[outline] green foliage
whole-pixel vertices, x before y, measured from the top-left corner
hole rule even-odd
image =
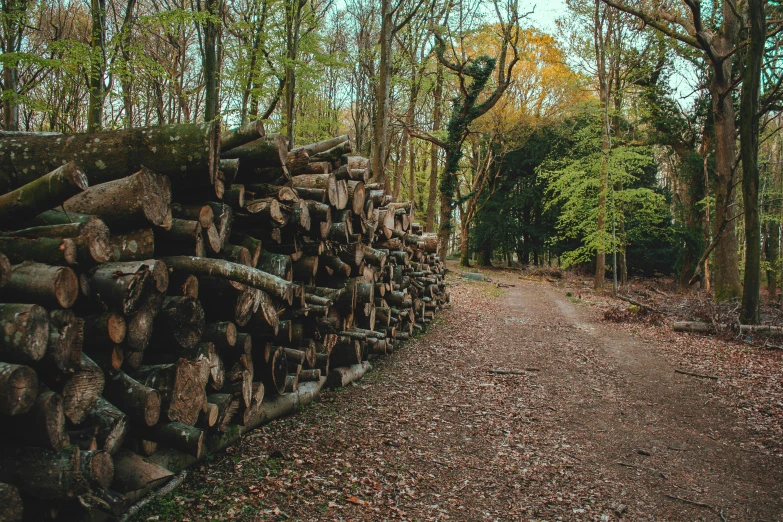
[[[570,133],[559,138],[570,145],[566,154],[551,153],[536,171],[546,184],[544,210],[556,215],[556,236],[550,239],[551,243],[564,246],[560,260],[564,268],[590,262],[600,249],[608,253],[621,250],[629,246],[654,241],[671,244],[670,216],[666,198],[654,185],[655,164],[651,147],[620,143],[607,154],[602,151],[601,117],[598,111],[585,107],[570,125],[564,125],[562,130],[571,129]],[[605,196],[607,203],[606,227],[600,232],[598,228],[601,169],[606,169],[609,181]],[[617,234],[612,237],[612,222]]]

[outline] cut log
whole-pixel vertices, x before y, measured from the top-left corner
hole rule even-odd
[[[220,410],[217,404],[208,402],[206,412],[200,413],[199,418],[197,422],[197,427],[204,429],[210,428],[214,426],[217,422],[219,416]],[[209,395],[208,400],[209,402]]]
[[[247,248],[241,246],[225,244],[218,255],[222,259],[247,266],[253,268],[254,266],[251,254]]]
[[[116,406],[131,418],[131,420],[143,426],[152,426],[158,423],[161,411],[161,398],[159,392],[139,382],[121,371],[106,381],[104,394],[107,400]]]
[[[171,205],[172,214],[173,218],[188,221],[196,221],[200,224],[202,228],[207,228],[213,224],[214,214],[210,205],[204,204],[185,204],[175,203]]]
[[[105,399],[101,397],[94,406],[88,413],[85,419],[85,425],[96,426],[96,439],[98,443],[98,447],[110,454],[116,453],[121,447],[124,441],[128,431],[128,416]]]
[[[316,276],[318,269],[318,263],[319,259],[318,256],[304,256],[297,261],[297,262],[293,264],[293,278],[299,281],[309,282]]]
[[[73,498],[80,494],[88,492],[90,488],[82,469],[80,450],[75,445],[56,451],[32,447],[0,447],[0,481],[13,484],[18,487],[21,492],[37,499],[62,499]]]
[[[159,423],[155,428],[153,437],[160,443],[164,443],[199,459],[203,456],[205,448],[204,446],[205,434],[202,430],[180,422]]]
[[[779,326],[767,325],[740,325],[740,333],[749,334],[757,334],[776,335],[780,335],[783,331],[783,327]]]
[[[226,387],[232,394],[240,399],[240,412],[243,406],[246,408],[251,407],[253,391],[252,384],[253,372],[249,370],[243,370],[239,372],[238,376],[233,376],[229,383]]]
[[[48,344],[49,334],[49,319],[46,310],[40,306],[32,304],[0,304],[0,360],[8,362],[30,363],[41,360],[44,356]]]
[[[247,123],[241,126],[223,131],[220,138],[220,150],[224,152],[239,146],[256,140],[265,136],[265,130],[261,119]]]
[[[255,374],[260,377],[265,386],[266,390],[271,393],[283,394],[285,390],[285,383],[288,369],[285,352],[283,348],[279,347],[270,353],[269,362],[259,361],[254,361],[255,365]]]
[[[237,339],[237,329],[235,323],[228,321],[222,322],[214,322],[206,324],[202,338],[205,341],[214,343],[216,349],[220,350],[229,349],[235,346]]]
[[[223,199],[224,202],[229,205],[236,209],[244,208],[245,204],[245,189],[244,185],[240,184],[235,184],[229,189],[225,193]]]
[[[251,184],[246,184],[245,189],[246,193],[252,193],[255,199],[274,198],[283,203],[291,203],[299,200],[300,198],[295,189],[286,185],[278,185],[263,183],[255,183]]]
[[[232,243],[246,248],[250,254],[251,258],[249,266],[257,268],[259,258],[261,251],[262,241],[251,236],[250,235],[234,231],[232,234],[230,239]]]
[[[286,166],[292,174],[297,174],[309,172],[309,155],[306,150],[301,149],[295,149],[287,153]]]
[[[104,304],[107,308],[118,311],[124,314],[130,314],[139,309],[152,286],[152,271],[147,264],[135,262],[125,263],[106,263],[98,266],[89,274],[89,295],[97,301]]]
[[[191,183],[211,185],[217,177],[220,136],[220,124],[215,122],[193,124],[172,124],[153,127],[103,131],[86,134],[75,134],[59,136],[28,135],[0,138],[0,153],[7,159],[0,168],[0,193],[21,186],[70,161],[77,163],[84,171],[91,186],[122,177],[124,173],[136,171],[144,166],[160,174],[189,179]]]
[[[79,318],[69,310],[54,310],[49,313],[50,322],[48,347],[45,357],[45,362],[63,373],[72,373],[80,366],[83,346],[84,332],[84,320]]]
[[[304,370],[300,371],[298,376],[300,382],[320,381],[321,377],[321,370],[317,368],[313,369]]]
[[[707,333],[711,330],[711,326],[709,323],[701,322],[683,321],[673,323],[673,331],[682,332]]]
[[[343,155],[352,151],[352,147],[349,140],[347,140],[326,151],[311,155],[311,159],[318,161],[329,161],[333,163],[340,162]]]
[[[228,279],[254,287],[269,293],[291,305],[293,298],[293,286],[291,282],[260,270],[222,260],[210,259],[183,256],[163,258],[164,262],[175,270],[180,270],[197,275],[224,277]]]
[[[126,336],[127,328],[125,319],[119,314],[112,312],[105,312],[97,314],[84,317],[84,341],[89,345],[96,348],[102,348],[122,343]]]
[[[198,300],[185,296],[174,296],[166,298],[162,309],[155,320],[155,327],[153,331],[153,339],[159,339],[162,343],[171,342],[184,349],[194,348],[200,342],[205,322],[204,310]]]
[[[351,383],[360,379],[371,367],[369,363],[365,361],[360,364],[352,365],[348,367],[336,367],[330,369],[327,382],[331,387],[344,387]]]
[[[11,267],[12,266],[7,256],[0,252],[0,289],[2,289],[7,283],[10,277]]]
[[[245,202],[244,210],[251,220],[260,220],[264,223],[273,226],[285,226],[288,222],[288,216],[282,211],[280,203],[276,199],[268,198],[251,200]]]
[[[114,456],[114,464],[115,470],[114,479],[111,485],[112,490],[125,494],[130,495],[137,500],[147,492],[161,486],[170,480],[175,475],[168,470],[133,452],[123,449]]]
[[[151,259],[155,253],[155,237],[152,228],[141,229],[124,235],[116,235],[111,237],[108,242],[110,253],[109,257],[113,262],[136,261],[141,261],[147,259]]]
[[[199,413],[206,407],[206,388],[209,375],[207,361],[203,359],[196,361],[189,361],[181,357],[176,363],[141,367],[137,370],[136,375],[141,383],[157,389],[161,394],[166,420],[173,422],[180,422],[192,426],[197,422]]]
[[[6,428],[4,436],[11,439],[18,444],[35,446],[47,449],[60,450],[69,444],[69,438],[66,430],[62,396],[52,391],[43,391],[35,400],[34,404],[30,410],[23,414],[19,414],[4,420]]]
[[[25,221],[33,218],[40,213],[60,205],[73,196],[86,189],[88,185],[86,174],[74,163],[70,162],[57,168],[51,172],[12,191],[0,196],[0,223],[8,224]]]
[[[191,274],[188,274],[181,272],[175,272],[170,275],[168,294],[171,295],[181,295],[190,297],[196,299],[199,297],[199,280]]]
[[[363,214],[365,199],[365,187],[363,181],[346,181],[348,197],[348,200],[350,204],[349,208],[351,208],[354,214],[359,215]]]
[[[11,276],[6,286],[0,291],[0,295],[7,302],[18,302],[33,303],[52,308],[70,308],[76,300],[79,294],[79,287],[77,275],[69,268],[30,262],[25,262],[12,267]]]
[[[220,162],[218,178],[222,177],[224,187],[230,187],[234,182],[238,173],[240,161],[237,159],[221,159]],[[215,195],[219,200],[222,196],[218,185],[216,182],[215,187]]]
[[[321,263],[322,265],[331,269],[332,273],[340,275],[344,277],[349,277],[352,271],[351,266],[344,262],[338,257],[330,254],[329,254],[321,256]]]
[[[7,260],[15,264],[27,261],[37,262],[52,265],[74,265],[78,260],[78,253],[76,244],[73,239],[65,238],[29,238],[0,236],[0,249],[5,255]]]
[[[269,167],[279,167],[285,165],[287,157],[287,141],[282,135],[276,134],[270,134],[221,152],[221,159],[240,159],[240,167],[238,177],[238,181],[242,182],[245,176],[252,178],[252,169],[258,166]]]
[[[138,172],[128,177],[92,186],[80,194],[66,201],[63,205],[65,212],[77,212],[99,216],[112,230],[127,229],[136,225],[146,226],[151,225],[161,225],[166,217],[171,196],[170,184],[167,177],[144,168]]]
[[[337,137],[332,138],[293,149],[295,151],[302,150],[306,151],[309,155],[313,155],[328,151],[333,148],[343,144],[349,141],[349,135],[342,135]]]
[[[335,207],[339,202],[339,197],[337,181],[332,174],[304,174],[292,177],[292,186],[299,191],[300,189],[309,190],[322,190],[326,191],[326,199]],[[310,199],[306,194],[303,197]]]
[[[0,362],[0,413],[11,416],[26,413],[33,407],[38,393],[38,379],[36,373],[30,368],[25,366]]]
[[[17,488],[11,484],[0,483],[0,520],[4,522],[22,522],[23,518],[23,505],[22,498]]]
[[[287,255],[275,254],[264,251],[260,251],[259,257],[257,265],[258,269],[262,270],[267,273],[287,281],[292,281],[293,267],[291,257]]]
[[[217,230],[221,244],[227,243],[230,236],[234,220],[234,212],[231,206],[221,203],[210,202],[209,204],[213,210],[214,218],[214,224]]]
[[[61,388],[65,416],[72,424],[79,424],[83,421],[90,409],[94,407],[104,390],[105,379],[102,369],[86,355],[82,354],[80,367],[71,375],[65,378]]]

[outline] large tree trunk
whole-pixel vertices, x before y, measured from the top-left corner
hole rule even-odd
[[[374,181],[383,183],[388,192],[388,182],[385,172],[387,145],[388,121],[392,59],[392,41],[394,25],[391,6],[391,0],[381,0],[381,21],[379,74],[376,95],[376,110],[374,116],[374,128],[372,162],[372,177]]]
[[[740,136],[743,177],[742,185],[745,220],[745,265],[742,304],[739,321],[744,324],[755,324],[759,322],[761,263],[761,238],[758,189],[759,183],[758,155],[759,141],[759,95],[766,34],[766,23],[763,0],[748,0],[748,17],[750,24],[750,36],[744,68],[740,108]]]
[[[87,124],[87,132],[91,133],[102,129],[103,121],[103,110],[106,93],[104,82],[107,61],[106,42],[106,0],[91,0],[91,17],[90,60],[89,89],[89,98]]]
[[[205,0],[204,5],[204,12],[207,17],[206,23],[203,24],[204,35],[203,66],[204,79],[206,84],[205,93],[205,121],[209,122],[216,119],[219,113],[219,73],[218,52],[217,46],[218,40],[218,32],[217,21],[221,18],[220,8],[221,0]]]
[[[436,144],[432,143],[430,153],[430,172],[426,224],[425,228],[426,232],[433,232],[435,228],[435,211],[437,198],[438,176],[438,148]],[[433,95],[434,96],[433,119],[433,134],[436,134],[440,129],[442,93],[443,83],[443,67],[440,61],[437,65],[436,79],[436,83]],[[440,258],[445,260],[445,257]]]

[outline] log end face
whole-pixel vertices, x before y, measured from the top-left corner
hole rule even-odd
[[[79,294],[79,282],[78,278],[73,270],[67,267],[59,270],[56,276],[54,284],[55,286],[55,296],[60,307],[65,308],[70,308],[75,302]]]
[[[144,421],[147,426],[151,427],[157,424],[160,418],[161,410],[161,400],[159,392],[156,390],[150,390],[146,397],[143,405],[144,417]]]
[[[86,472],[88,480],[93,486],[101,490],[108,489],[112,483],[114,476],[114,464],[111,456],[107,451],[97,450],[88,458],[88,462]]]
[[[0,413],[13,416],[19,414],[27,412],[31,409],[35,402],[38,391],[38,383],[37,374],[30,368],[26,366],[3,363],[0,363],[0,383],[2,383],[2,389],[0,389]]]
[[[62,176],[77,188],[82,191],[86,190],[89,186],[87,175],[75,162],[70,162],[62,167]]]
[[[122,343],[126,336],[127,330],[127,324],[124,317],[115,313],[110,313],[107,319],[107,331],[109,339],[116,344]]]

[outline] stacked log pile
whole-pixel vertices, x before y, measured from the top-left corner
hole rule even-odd
[[[259,121],[222,133],[218,124],[189,124],[68,136],[25,134],[0,136],[0,224],[0,415],[3,423],[0,432],[0,520],[19,520],[24,506],[25,518],[37,520],[116,516],[181,469],[226,446],[242,434],[311,400],[324,385],[345,386],[368,370],[368,359],[388,354],[426,325],[449,299],[435,234],[423,234],[410,202],[397,202],[369,179],[368,159],[353,154],[348,135],[290,150],[283,136],[266,134]]]

